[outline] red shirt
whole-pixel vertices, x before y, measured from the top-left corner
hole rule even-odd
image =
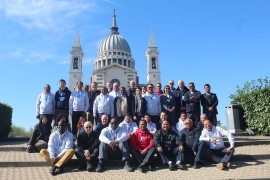
[[[153,147],[153,136],[147,129],[145,130],[147,131],[143,132],[142,133],[140,129],[136,129],[138,130],[134,132],[136,133],[133,133],[130,139],[130,143],[131,147],[132,147],[138,151],[140,152],[145,149],[148,150]]]
[[[163,94],[163,91],[161,90],[156,90],[155,93],[159,95],[159,96]]]

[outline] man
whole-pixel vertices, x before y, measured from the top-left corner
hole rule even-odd
[[[87,92],[89,91],[89,85],[84,85],[83,88],[84,91]]]
[[[157,125],[156,123],[157,130],[161,129],[161,125],[163,121],[167,121],[168,119],[167,120],[167,116],[166,112],[161,112],[160,115],[159,123]],[[150,115],[150,117],[151,117],[151,116]]]
[[[67,117],[69,114],[69,97],[70,99],[71,92],[66,86],[66,81],[63,79],[62,78],[59,82],[59,84],[60,86],[58,91],[56,91],[55,96],[55,118],[61,113],[65,114]]]
[[[201,97],[201,104],[203,108],[203,113],[205,113],[208,117],[212,124],[215,126],[217,125],[217,121],[216,114],[218,114],[217,109],[218,102],[218,98],[217,98],[216,94],[210,92],[210,88],[211,89],[209,84],[205,84],[204,86],[205,92]]]
[[[184,101],[186,102],[186,109],[187,117],[193,120],[195,127],[199,121],[200,113],[200,105],[201,93],[195,89],[195,86],[193,82],[192,82],[190,83],[189,84],[189,91],[185,93]]]
[[[77,133],[77,126],[79,119],[81,116],[85,116],[87,111],[89,107],[89,100],[88,96],[86,92],[82,90],[83,84],[83,82],[79,81],[78,81],[76,85],[77,85],[77,89],[72,92],[70,98],[69,103],[69,107],[70,113],[72,117],[72,131],[73,135],[76,135]]]
[[[200,117],[200,122],[197,124],[196,131],[197,132],[201,135],[201,131],[202,132],[204,128],[204,124],[205,120],[209,120],[208,119],[206,114],[202,114]]]
[[[180,117],[180,113],[182,112],[186,112],[186,104],[184,100],[184,97],[185,93],[189,91],[187,87],[184,85],[184,81],[183,80],[179,80],[178,82],[178,86],[176,90],[175,89],[174,94],[176,102],[176,116],[179,117]]]
[[[174,82],[175,81],[171,80],[169,81],[170,93],[172,95],[173,95],[175,90],[174,86]]]
[[[146,101],[142,96],[141,92],[141,88],[139,87],[137,87],[135,92],[135,97],[131,99],[131,115],[133,115],[133,119],[136,124],[138,125],[139,122],[145,113],[146,109]]]
[[[50,130],[52,129],[51,125],[53,117],[55,113],[55,95],[50,92],[51,88],[49,84],[46,84],[44,87],[44,92],[41,93],[38,97],[36,103],[36,118],[40,120],[40,123],[42,119],[41,119],[44,114],[47,117],[48,121],[46,125]]]
[[[108,116],[105,114],[101,116],[101,123],[98,123],[95,128],[94,130],[99,136],[101,132],[104,128],[108,127]]]
[[[129,146],[127,141],[128,137],[127,133],[126,132],[124,128],[118,127],[118,124],[116,118],[112,118],[114,119],[111,119],[110,126],[102,130],[100,135],[99,137],[100,143],[101,141],[99,148],[99,157],[98,168],[97,166],[96,172],[103,172],[105,163],[108,158],[108,154],[111,156],[117,156],[120,152],[122,155],[122,160],[124,163],[124,169],[131,173],[132,169],[130,166],[129,160],[130,160],[129,150]]]
[[[156,86],[156,88],[155,93],[159,95],[160,97],[163,93],[163,91],[161,90],[162,86],[161,83],[157,83]]]
[[[223,170],[225,167],[230,168],[230,162],[229,162],[231,158],[234,153],[234,137],[232,134],[225,130],[220,127],[213,126],[210,120],[206,120],[204,123],[204,129],[200,137],[200,143],[207,144],[207,148],[205,151],[205,155],[206,153],[207,157],[214,161],[214,162],[219,164],[215,165],[218,167],[216,168]],[[223,135],[227,137],[231,147],[225,148],[223,138],[222,139]]]
[[[176,132],[171,129],[170,130],[170,125],[169,121],[166,120],[162,122],[162,129],[159,130],[155,133],[154,138],[154,144],[157,150],[159,155],[162,160],[163,164],[166,164],[167,162],[169,170],[171,171],[175,169],[175,165],[168,159],[168,156],[176,156],[176,167],[180,169],[183,169],[183,165],[181,163],[182,159],[181,154],[182,149],[181,148],[182,143]]]
[[[117,118],[119,124],[121,122],[125,119],[124,118],[126,115],[131,113],[131,103],[130,98],[126,95],[126,91],[125,87],[121,87],[120,90],[120,95],[114,98],[114,114]]]
[[[136,85],[135,81],[130,81],[130,87],[126,92],[128,97],[131,99],[135,97]]]
[[[94,119],[93,110],[93,106],[95,99],[100,93],[99,89],[98,91],[97,89],[97,85],[94,81],[92,84],[91,82],[90,90],[88,92],[89,104],[89,108],[87,114],[87,120],[92,122],[93,126],[94,124],[97,125],[98,121],[98,119]]]
[[[53,175],[57,175],[55,174],[60,173],[63,171],[62,166],[65,163],[72,158],[74,154],[74,150],[72,149],[74,145],[73,137],[72,133],[69,132],[66,127],[66,122],[61,120],[58,124],[58,130],[50,135],[49,141],[48,144],[48,150],[44,149],[43,148],[40,152],[41,156],[47,161],[52,168],[51,167],[50,172]]]
[[[95,119],[97,118],[99,120],[98,125],[101,121],[101,118],[104,114],[108,116],[108,121],[110,121],[111,117],[114,117],[114,101],[113,97],[108,94],[107,95],[107,91],[106,87],[103,87],[102,86],[100,95],[97,96],[94,102],[93,109],[94,120]]]
[[[144,119],[147,123],[147,128],[149,132],[153,135],[154,135],[157,130],[156,125],[156,124],[151,121],[151,118],[149,114],[145,114],[144,117]]]
[[[181,130],[185,128],[185,121],[187,118],[186,113],[185,112],[181,112],[181,117],[180,115],[179,121],[176,125],[175,128],[179,136],[181,136]]]
[[[110,82],[107,82],[107,87],[106,85],[107,89],[107,92],[110,93],[112,91],[111,84]]]
[[[193,127],[193,123],[191,119],[187,118],[185,121],[185,128],[181,130],[181,139],[183,144],[180,146],[182,146],[181,150],[182,149],[181,153],[183,153],[184,157],[184,161],[186,162],[190,162],[194,163],[194,159],[196,155],[198,145],[199,141],[200,134],[198,133],[196,133],[196,129]]]
[[[100,142],[99,139],[99,135],[94,130],[93,132],[93,127],[92,123],[88,121],[89,122],[85,122],[83,126],[84,127],[84,131],[79,134],[77,140],[77,147],[75,150],[75,154],[77,158],[79,161],[78,169],[81,171],[86,164],[86,169],[87,171],[91,171],[93,166],[92,166],[91,162],[97,158],[98,156],[98,150]]]
[[[114,98],[120,95],[119,85],[116,81],[113,85],[113,90],[108,94],[110,95]]]
[[[167,115],[171,125],[174,126],[175,126],[177,119],[176,121],[175,108],[175,98],[172,94],[171,96],[170,89],[170,88],[167,84],[165,87],[165,92],[160,97],[160,101],[161,109],[164,113],[165,111]]]
[[[160,100],[158,95],[154,93],[153,88],[153,84],[148,84],[147,87],[147,92],[144,96],[144,98],[146,101],[146,113],[150,115],[151,117],[152,122],[155,122],[153,123],[158,124],[159,120],[159,115],[161,111]]]

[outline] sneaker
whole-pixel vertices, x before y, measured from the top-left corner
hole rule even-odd
[[[195,161],[194,164],[194,169],[196,169],[200,168],[199,162]]]
[[[154,168],[153,165],[149,165],[148,168],[149,171],[153,171]]]
[[[104,168],[102,164],[98,163],[98,167],[96,168],[96,172],[103,172],[104,170]]]
[[[176,166],[177,169],[183,170],[184,168],[184,167],[181,163],[177,163]]]
[[[144,166],[142,165],[140,165],[137,167],[137,171],[138,170],[143,173],[144,171]]]
[[[57,167],[55,166],[53,166],[50,170],[50,174],[54,176],[55,174],[56,176],[56,171]]]
[[[228,167],[226,168],[230,168],[231,167],[231,163],[229,161],[226,166]]]
[[[216,166],[218,169],[223,170],[224,168],[224,163],[218,163]]]
[[[89,162],[88,161],[86,167],[88,168],[86,168],[88,172],[89,170],[89,173],[92,169],[93,168],[91,163]]]
[[[168,166],[169,170],[171,171],[175,170],[175,165],[173,163],[169,163]]]
[[[131,172],[132,171],[132,167],[128,164],[126,164],[125,163],[124,168],[127,172]]]

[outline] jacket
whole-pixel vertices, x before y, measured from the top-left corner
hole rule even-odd
[[[154,93],[150,94],[147,92],[144,96],[145,101],[146,99],[146,113],[147,113],[152,116],[154,116],[160,114],[161,110],[160,101],[159,96],[153,92]]]
[[[93,131],[89,134],[89,138],[88,135],[84,130],[83,132],[82,132],[78,135],[77,142],[77,147],[82,153],[85,150],[89,150],[89,152],[93,152],[95,149],[99,149],[99,143],[100,145],[99,136],[97,132]]]
[[[36,103],[36,115],[45,114],[54,114],[55,112],[55,98],[54,94],[50,93],[48,93],[42,92],[38,97]]]
[[[181,140],[176,132],[171,129],[168,130],[168,132],[166,132],[161,129],[160,129],[155,133],[154,138],[154,144],[156,148],[161,147],[166,150],[169,151],[181,145],[183,145],[182,144]]]
[[[116,117],[121,117],[121,115],[119,116],[119,114],[117,112],[119,107],[117,107],[118,102],[120,102],[120,104],[122,103],[122,99],[121,95],[114,98],[114,114]],[[131,114],[131,105],[130,98],[127,96],[125,96],[125,97],[127,101],[127,111],[125,115],[128,114],[132,115]]]
[[[201,95],[200,91],[195,90],[195,91],[192,95],[189,90],[187,93],[186,91],[185,95],[184,100],[186,103],[186,111],[187,113],[192,112],[200,112],[200,103]]]
[[[82,90],[76,90],[78,89],[74,90],[71,94],[69,102],[69,109],[71,113],[74,111],[82,111],[87,112],[87,111],[89,107],[89,101],[88,97],[87,92],[86,92]]]
[[[38,140],[42,140],[46,142],[48,142],[50,134],[50,130],[48,129],[46,125],[44,125],[44,128],[47,128],[47,131],[42,130],[41,126],[43,125],[41,123],[37,123],[39,124],[35,125],[32,136],[31,137],[28,143],[28,145],[30,145],[34,146],[35,144],[35,142],[36,144]]]
[[[89,100],[89,105],[88,112],[93,113],[93,105],[95,100],[98,95],[100,95],[100,91],[99,90],[93,91],[94,90],[90,90],[87,92]]]
[[[114,98],[108,94],[102,95],[104,94],[101,94],[97,96],[94,102],[93,109],[93,113],[95,117],[97,113],[108,114],[106,115],[111,115],[111,117],[114,117]]]
[[[131,115],[133,116],[137,115],[139,116],[143,116],[146,112],[146,100],[142,97],[139,99],[141,100],[140,103],[140,112],[137,112],[136,114],[136,110],[138,107],[138,103],[137,105],[135,101],[138,100],[134,98],[138,98],[136,96],[132,98],[131,101]]]
[[[153,136],[147,129],[145,130],[147,131],[143,132],[139,129],[137,129],[136,132],[133,133],[130,139],[130,145],[139,152],[140,152],[145,149],[148,151],[148,150],[152,148],[154,144],[153,143]]]
[[[200,133],[197,133],[195,128],[193,126],[189,131],[185,128],[181,130],[181,139],[184,146],[187,146],[193,149],[191,150],[196,153],[197,149],[199,141]]]
[[[66,87],[63,91],[60,87],[58,91],[56,91],[55,96],[55,109],[68,110],[69,110],[69,100],[71,93],[71,91]]]
[[[217,94],[211,93],[209,94],[211,95],[207,95],[205,92],[202,96],[201,94],[201,104],[203,108],[203,113],[204,113],[208,115],[210,114],[208,113],[212,113],[209,110],[210,107],[212,107],[214,111],[213,112],[214,114],[218,114],[217,108],[216,108],[218,104],[218,99],[216,95]],[[208,96],[210,97],[207,97]]]
[[[168,112],[168,109],[175,109],[175,97],[172,95],[168,94],[168,95],[164,93],[164,95],[163,93],[160,97],[161,111],[166,112]]]
[[[185,85],[184,88],[181,90],[179,87],[175,89],[177,90],[174,91],[175,101],[176,107],[176,111],[180,112],[180,108],[182,107],[186,107],[186,102],[185,104],[184,97],[185,93],[189,91],[189,90]]]

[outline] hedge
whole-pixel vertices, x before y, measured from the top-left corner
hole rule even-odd
[[[13,108],[7,104],[3,103],[0,102],[0,138],[4,137],[8,137],[9,132],[13,129],[11,127],[12,123],[12,116]]]

